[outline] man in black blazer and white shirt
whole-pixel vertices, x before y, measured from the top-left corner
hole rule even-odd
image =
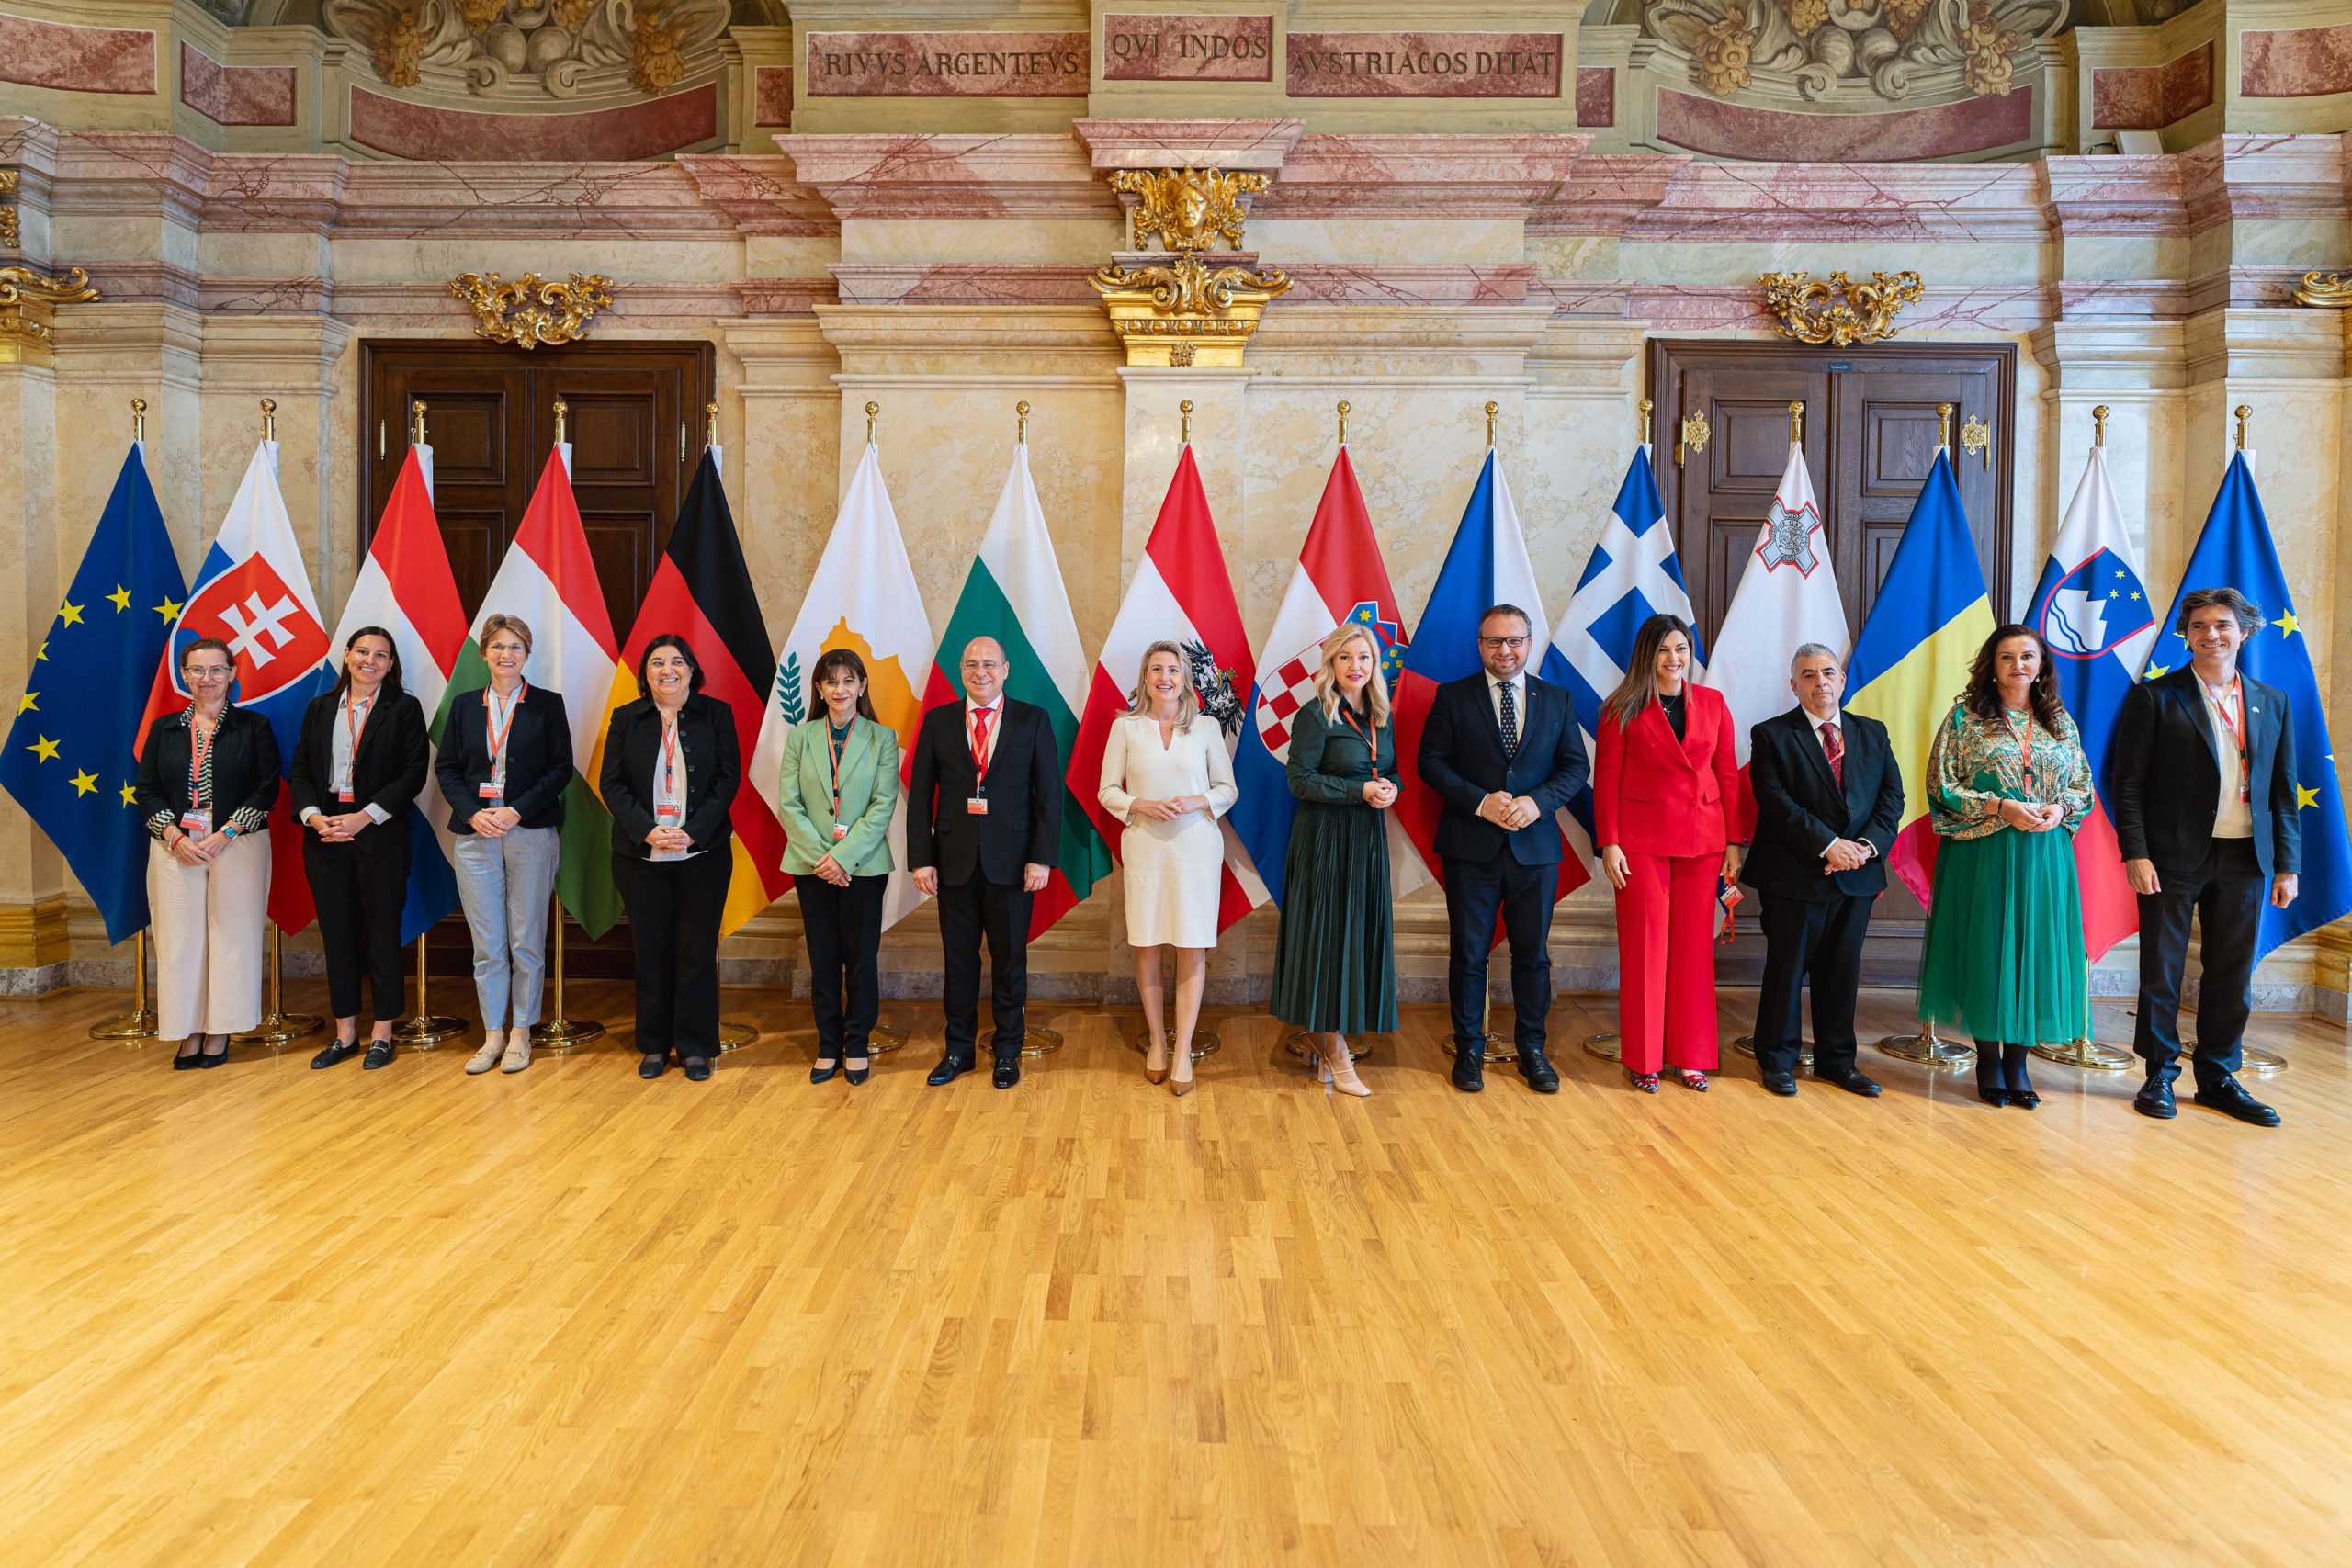
[[[920,728],[911,762],[907,822],[909,865],[918,888],[936,897],[944,959],[945,1053],[926,1081],[943,1086],[975,1066],[980,943],[986,935],[990,961],[995,1088],[1017,1085],[1025,1029],[1026,944],[1034,895],[1046,887],[1058,849],[1063,781],[1058,750],[1045,710],[1004,695],[1009,666],[1001,644],[983,636],[966,646],[959,663],[966,700],[930,710]]]
[[[1557,1093],[1559,1077],[1545,1055],[1547,1017],[1552,996],[1549,939],[1564,844],[1555,816],[1586,784],[1590,771],[1568,692],[1525,672],[1532,649],[1529,616],[1516,605],[1498,604],[1484,612],[1478,632],[1482,671],[1438,687],[1416,758],[1419,774],[1444,803],[1433,840],[1442,860],[1450,931],[1449,993],[1456,1047],[1452,1080],[1464,1093],[1482,1089],[1488,963],[1499,910],[1510,943],[1517,1064],[1536,1092]]]
[[[1749,778],[1758,814],[1741,880],[1758,890],[1768,950],[1754,1041],[1762,1082],[1774,1095],[1793,1096],[1801,1046],[1803,991],[1810,974],[1815,1030],[1815,1077],[1865,1097],[1879,1095],[1880,1086],[1859,1070],[1854,1021],[1862,950],[1874,902],[1886,885],[1885,858],[1901,823],[1904,795],[1899,769],[1883,724],[1840,708],[1847,676],[1840,657],[1823,645],[1808,642],[1793,654],[1790,684],[1799,706],[1752,727]]]
[[[2267,624],[2261,611],[2233,588],[2194,590],[2183,597],[2178,633],[2191,650],[2191,666],[2138,684],[2129,691],[2118,719],[2109,780],[2118,837],[2140,908],[2140,977],[2135,1050],[2145,1061],[2147,1075],[2133,1109],[2158,1120],[2177,1115],[2172,1084],[2178,1072],[2180,992],[2193,915],[2201,922],[2201,972],[2194,1069],[2197,1102],[2254,1125],[2278,1126],[2278,1112],[2254,1099],[2237,1081],[2263,899],[2285,908],[2298,893],[2301,847],[2293,734],[2285,694],[2238,671],[2238,649]]]

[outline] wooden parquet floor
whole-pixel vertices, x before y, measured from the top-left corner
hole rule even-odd
[[[1565,1090],[1543,1100],[1501,1070],[1474,1100],[1446,1083],[1438,1010],[1415,1010],[1364,1068],[1377,1096],[1358,1103],[1308,1086],[1263,1015],[1217,1016],[1226,1044],[1182,1101],[1141,1081],[1130,1014],[1041,1008],[1069,1042],[1008,1094],[977,1077],[929,1090],[936,1013],[891,1003],[916,1039],[861,1089],[808,1085],[805,1008],[748,990],[728,1005],[772,1032],[702,1084],[638,1081],[626,1032],[516,1077],[464,1077],[462,1041],[369,1073],[241,1048],[224,1070],[173,1075],[162,1048],[85,1042],[116,994],[0,1005],[0,1563],[28,1564],[928,1564],[2340,1563],[2352,1559],[2352,1077],[2343,1030],[2310,1020],[2256,1020],[2294,1065],[2260,1087],[2288,1119],[2269,1134],[2189,1107],[2168,1126],[2130,1113],[2132,1079],[2040,1066],[2041,1111],[1990,1111],[1961,1083],[1865,1053],[1889,1093],[1871,1103],[1818,1086],[1773,1100],[1739,1057],[1709,1094],[1638,1095],[1571,1043],[1609,1021],[1606,998],[1563,1001],[1553,1021]],[[574,987],[574,1011],[616,1020],[626,1000],[612,985]],[[1892,992],[1867,1001],[1866,1036],[1902,1021]],[[1725,1038],[1747,1024],[1753,993],[1724,993]]]

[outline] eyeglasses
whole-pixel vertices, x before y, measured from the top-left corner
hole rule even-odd
[[[198,666],[186,668],[185,674],[190,680],[225,679],[233,672],[231,666]]]
[[[1492,649],[1521,649],[1528,646],[1532,639],[1530,636],[1522,635],[1514,637],[1492,637],[1481,636],[1478,640],[1482,648]]]

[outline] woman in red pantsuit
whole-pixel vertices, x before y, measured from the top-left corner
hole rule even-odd
[[[1594,824],[1602,868],[1618,893],[1622,1061],[1634,1088],[1655,1094],[1662,1066],[1671,1067],[1687,1089],[1704,1090],[1718,1054],[1714,973],[1714,927],[1718,880],[1736,881],[1742,846],[1731,840],[1738,776],[1733,724],[1723,696],[1687,680],[1692,647],[1689,625],[1670,615],[1657,615],[1640,627],[1624,679],[1602,705],[1594,782]]]

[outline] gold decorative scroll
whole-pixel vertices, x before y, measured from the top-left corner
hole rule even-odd
[[[22,265],[0,265],[0,364],[47,364],[51,361],[53,309],[56,305],[96,301],[100,296],[85,269],[76,266],[54,276]]]
[[[2308,306],[2333,309],[2352,309],[2352,273],[2312,270],[2304,274],[2292,297],[2297,302]]]
[[[12,198],[0,205],[0,249],[16,250],[21,245],[20,219]],[[18,189],[20,174],[16,170],[0,170],[0,197],[14,198]]]
[[[1988,423],[1973,413],[1964,419],[1962,434],[1962,445],[1964,454],[1978,455],[1983,466],[1989,469],[1989,451],[1993,433]]]
[[[542,344],[558,345],[581,340],[596,313],[614,303],[613,281],[605,276],[571,274],[566,282],[544,282],[537,272],[514,280],[504,280],[495,272],[462,274],[449,282],[450,294],[467,304],[477,319],[476,334],[493,342],[512,344],[527,350]]]
[[[1907,270],[1893,275],[1877,271],[1869,283],[1854,284],[1841,269],[1826,283],[1810,281],[1808,273],[1771,273],[1758,277],[1768,305],[1783,334],[1801,343],[1840,347],[1871,344],[1894,335],[1894,317],[1903,309],[1917,301],[1924,293],[1920,274]]]
[[[1230,265],[1212,268],[1198,254],[1221,242],[1238,249],[1245,220],[1238,197],[1266,189],[1267,175],[1187,168],[1156,171],[1121,170],[1110,177],[1114,189],[1137,198],[1131,216],[1136,243],[1156,235],[1170,256],[1169,263],[1129,266],[1114,262],[1091,276],[1130,365],[1236,367],[1268,301],[1289,289],[1292,282],[1282,271]]]

